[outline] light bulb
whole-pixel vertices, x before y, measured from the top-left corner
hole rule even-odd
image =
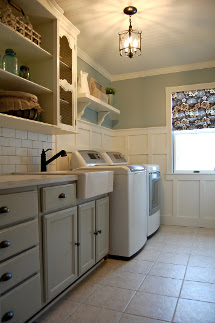
[[[137,40],[135,38],[133,42],[134,52],[138,51],[136,49],[136,48],[138,44]]]

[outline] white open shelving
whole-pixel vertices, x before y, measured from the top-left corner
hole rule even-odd
[[[11,128],[19,130],[24,130],[43,134],[58,135],[63,134],[74,133],[73,131],[69,132],[68,130],[65,130],[60,127],[53,125],[37,121],[22,118],[4,114],[0,113],[0,127]]]
[[[54,16],[38,3],[35,3],[35,12],[31,12],[29,16],[31,15],[36,17],[42,37],[42,39],[49,51],[46,50],[34,43],[20,33],[5,25],[0,22],[0,32],[1,54],[4,55],[5,49],[10,48],[14,49],[19,60],[20,61],[28,63],[32,72],[32,80],[34,76],[34,81],[27,80],[11,73],[0,68],[0,90],[13,91],[18,91],[30,93],[38,96],[38,101],[42,108],[43,109],[42,122],[0,113],[0,127],[10,128],[35,132],[43,134],[51,134],[53,135],[75,133],[73,128],[63,124],[58,121],[58,108],[56,92],[56,87],[60,80],[55,80],[56,82],[53,86],[48,77],[56,74],[57,66],[52,63],[55,62],[56,50],[57,50],[52,42],[52,37],[57,37],[56,28],[56,21]],[[24,0],[26,7],[28,7],[28,0]],[[52,85],[45,86],[41,85],[46,83]],[[47,35],[49,35],[51,39],[46,39]],[[64,62],[59,63],[67,66]],[[67,105],[66,100],[63,104]]]
[[[28,38],[24,37],[19,33],[1,23],[0,24],[1,45],[1,49],[6,48],[4,49],[11,48],[11,47],[17,49],[15,50],[17,55],[17,56],[21,57],[24,59],[30,59],[35,61],[38,60],[52,58],[52,54],[51,54],[36,44],[31,42]]]
[[[27,92],[37,95],[44,94],[48,94],[52,93],[52,90],[33,82],[25,79],[9,72],[0,69],[0,89],[5,90],[9,90]]]
[[[105,116],[109,114],[113,115],[120,114],[120,110],[112,106],[93,96],[86,93],[79,93],[77,98],[78,104],[78,110],[77,117],[80,118],[84,113],[84,112],[87,107],[97,112],[98,112],[98,125],[101,125],[104,120]]]

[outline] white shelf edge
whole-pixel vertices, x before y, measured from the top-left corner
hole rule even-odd
[[[78,93],[77,99],[78,103],[85,103],[89,105],[94,104],[94,106],[90,106],[91,109],[96,111],[99,112],[108,112],[116,114],[120,114],[120,110],[104,102],[99,99],[98,99],[93,96],[86,93],[80,93],[79,95]]]
[[[75,131],[70,130],[66,130],[59,127],[58,126],[45,123],[33,120],[26,119],[8,115],[0,113],[0,127],[10,128],[19,130],[23,130],[33,132],[50,135],[71,134],[75,133]]]
[[[43,86],[33,82],[29,80],[27,80],[21,77],[6,71],[2,69],[0,69],[0,88],[2,86],[1,81],[4,81],[3,90],[8,90],[8,87],[6,83],[4,82],[9,82],[10,84],[10,90],[11,90],[13,86],[13,90],[19,91],[28,92],[29,90],[35,92],[32,94],[39,94],[52,93],[53,91]],[[15,85],[15,89],[14,87]]]

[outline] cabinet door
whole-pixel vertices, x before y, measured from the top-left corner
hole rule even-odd
[[[53,298],[73,282],[77,279],[77,245],[76,247],[77,239],[77,207],[64,210],[44,216],[43,221],[44,260],[45,284],[45,293],[46,301]]]
[[[77,87],[77,48],[76,39],[67,31],[60,26],[59,31],[60,40],[59,38],[59,55],[60,61],[59,68],[60,66],[59,75],[60,78],[59,83],[59,95],[60,99],[59,106],[59,115],[58,122],[62,128],[70,130],[75,130],[76,126],[77,102],[77,93],[76,95]]]
[[[104,256],[108,254],[109,248],[109,197],[105,197],[96,201],[96,232],[98,232],[98,234],[96,237],[96,262],[97,262],[103,258]]]
[[[90,202],[80,205],[78,208],[78,240],[80,244],[79,249],[79,275],[81,275],[85,272],[95,264],[95,208],[95,202],[93,201],[94,202]]]

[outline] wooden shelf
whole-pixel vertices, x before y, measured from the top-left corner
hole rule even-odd
[[[12,116],[0,113],[0,127],[13,128],[11,129],[23,130],[44,134],[54,135],[65,134],[70,134],[75,132],[67,129],[63,129],[57,126],[41,122],[26,119]]]
[[[12,29],[1,23],[0,24],[1,43],[1,47],[2,49],[11,48],[12,45],[12,47],[16,53],[18,58],[21,57],[25,60],[28,61],[34,60],[35,61],[39,60],[52,58],[52,55],[48,52],[42,48]]]
[[[39,94],[49,94],[53,91],[49,89],[33,82],[20,77],[4,70],[0,69],[0,89],[10,91],[8,90],[15,91],[19,91],[28,92],[32,94],[38,95]]]
[[[60,60],[60,64],[65,67],[71,70],[71,67],[65,63]]]
[[[84,93],[80,93],[77,98],[78,106],[78,113],[77,115],[79,119],[82,115],[83,115],[85,110],[87,107],[97,112],[98,112],[98,125],[102,125],[100,124],[103,122],[106,115],[109,114],[113,115],[120,114],[120,110],[98,99],[91,95]]]
[[[71,103],[63,99],[60,99],[60,103],[68,105],[72,104]]]

